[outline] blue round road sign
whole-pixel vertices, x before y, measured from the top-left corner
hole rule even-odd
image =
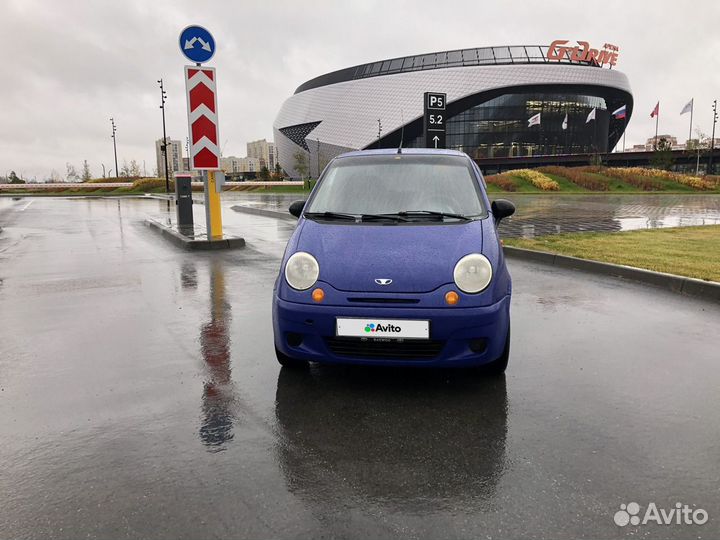
[[[191,61],[197,63],[204,63],[210,60],[214,54],[215,50],[215,42],[210,32],[201,26],[193,25],[184,29],[181,33],[179,39],[179,44],[181,52]]]

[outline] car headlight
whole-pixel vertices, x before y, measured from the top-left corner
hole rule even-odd
[[[317,261],[311,254],[304,252],[297,252],[288,258],[285,268],[285,278],[288,284],[293,288],[299,290],[307,290],[317,281],[319,274],[319,265]]]
[[[492,267],[490,262],[484,255],[475,253],[467,255],[461,258],[455,266],[453,275],[455,283],[459,289],[466,293],[476,293],[480,292],[486,288],[492,279]]]

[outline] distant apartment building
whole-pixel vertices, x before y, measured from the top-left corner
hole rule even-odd
[[[259,158],[250,157],[240,158],[232,156],[221,157],[220,164],[222,170],[227,173],[244,173],[251,172],[255,173],[259,172],[263,165]]]
[[[182,172],[186,170],[182,153],[183,146],[180,140],[173,140],[168,138],[167,145],[167,158],[168,172],[171,176],[178,172]],[[163,138],[157,140],[155,144],[156,148],[156,157],[158,176],[162,178],[165,174],[165,162],[163,152]]]
[[[248,158],[260,159],[261,167],[263,166],[267,167],[270,171],[274,170],[278,161],[277,150],[276,146],[273,142],[269,142],[265,139],[247,142],[247,154]]]

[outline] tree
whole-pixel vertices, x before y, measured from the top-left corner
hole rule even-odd
[[[294,162],[294,166],[295,170],[299,173],[301,178],[304,178],[308,173],[308,168],[307,159],[305,153],[299,150],[293,154]]]
[[[133,159],[130,163],[129,168],[129,176],[136,177],[140,177],[141,175],[141,170],[137,161]]]
[[[673,163],[672,150],[672,144],[665,138],[663,137],[658,140],[657,146],[651,158],[650,163],[652,167],[669,171]]]
[[[275,164],[274,170],[271,176],[271,180],[274,181],[282,181],[285,175],[278,161]]]
[[[92,178],[92,174],[91,174],[87,160],[83,160],[83,166],[82,170],[81,177],[82,182],[88,182],[93,179]]]
[[[271,180],[270,176],[270,172],[268,168],[264,165],[259,172],[258,177],[260,181],[267,182]]]
[[[70,162],[66,163],[66,181],[71,182],[77,182],[79,178],[79,176],[76,169]]]
[[[62,182],[62,178],[58,172],[54,169],[53,169],[50,174],[49,181],[51,183],[58,183]]]
[[[26,182],[25,181],[21,179],[16,175],[15,171],[11,171],[9,177],[8,176],[9,183],[14,184],[23,184]]]
[[[121,168],[121,176],[125,176],[126,177],[130,176],[130,168],[126,160],[123,160],[123,164]]]

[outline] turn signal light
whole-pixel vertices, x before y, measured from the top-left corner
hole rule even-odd
[[[317,288],[312,291],[312,299],[316,302],[322,302],[324,298],[325,294],[323,290],[319,288]]]
[[[456,305],[459,301],[459,294],[454,291],[450,291],[445,294],[445,302],[449,305]]]

